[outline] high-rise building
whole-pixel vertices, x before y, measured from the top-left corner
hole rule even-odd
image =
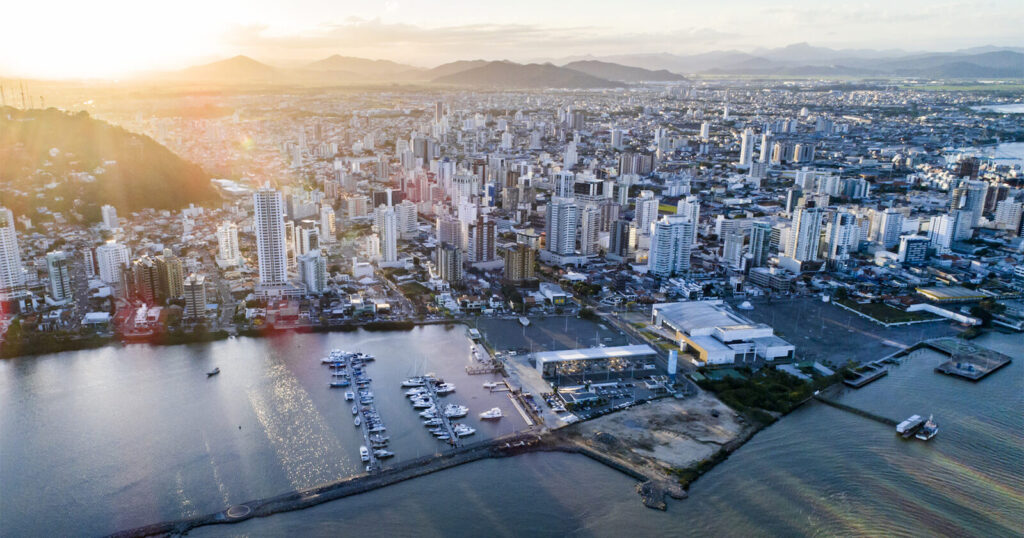
[[[624,132],[620,129],[612,129],[610,133],[611,148],[619,150],[623,149]]]
[[[320,213],[320,241],[323,243],[333,243],[336,235],[336,217],[334,209],[330,205],[326,203],[322,205]]]
[[[770,223],[762,221],[756,221],[751,224],[751,231],[749,252],[752,256],[751,263],[752,267],[762,267],[766,265],[770,256],[770,248],[772,228]]]
[[[156,257],[155,261],[158,273],[158,301],[180,298],[183,294],[184,269],[182,260],[178,257],[174,256],[169,249],[165,249],[162,255]]]
[[[741,268],[744,251],[743,247],[744,245],[745,236],[742,230],[737,229],[724,235],[723,243],[722,260],[731,267],[736,268]]]
[[[299,256],[297,260],[300,279],[305,288],[307,294],[316,295],[324,293],[327,288],[327,270],[326,261],[321,254],[320,249],[313,249]]]
[[[787,189],[786,204],[786,213],[789,215],[793,215],[794,211],[801,205],[801,201],[803,197],[803,190],[796,188]]]
[[[927,258],[927,251],[931,241],[927,237],[914,235],[915,236],[904,236],[900,238],[900,244],[898,254],[898,260],[902,263],[913,265],[920,265],[924,264]]]
[[[882,213],[879,234],[879,242],[888,249],[893,247],[899,244],[899,238],[901,234],[903,225],[903,213],[894,208],[888,208]]]
[[[614,222],[610,233],[608,255],[623,260],[628,259],[636,242],[637,231],[633,223],[621,219]]]
[[[484,262],[492,261],[496,259],[495,252],[495,240],[496,234],[495,223],[479,212],[476,221],[468,226],[468,230],[467,253],[467,261],[471,263]]]
[[[204,275],[192,273],[185,279],[183,285],[185,301],[184,317],[194,319],[203,316],[206,310],[207,298]]]
[[[536,250],[528,244],[518,243],[505,250],[504,257],[504,278],[510,282],[515,284],[519,284],[536,278],[535,271]]]
[[[117,209],[110,205],[103,205],[101,208],[101,217],[103,225],[105,228],[113,230],[119,227],[119,223],[116,210]]]
[[[970,216],[969,219],[961,221],[961,227],[967,227],[972,229],[977,227],[983,212],[986,197],[988,189],[987,183],[983,181],[962,181],[959,185],[951,190],[951,199],[950,210],[961,210],[968,211]],[[963,236],[963,233],[958,230],[958,235]]]
[[[741,147],[739,159],[737,165],[742,168],[749,167],[753,161],[754,135],[752,128],[745,128],[741,136]]]
[[[225,221],[217,227],[218,253],[217,261],[223,266],[228,267],[238,265],[241,260],[237,225],[231,222]]]
[[[668,277],[683,274],[689,270],[692,245],[691,241],[693,234],[692,230],[693,224],[688,218],[677,215],[666,215],[659,220],[651,224],[651,237],[648,261],[648,274],[659,277]]]
[[[156,304],[161,301],[160,292],[159,272],[155,260],[147,255],[144,256],[132,262],[130,272],[132,277],[128,283],[131,290],[131,296],[150,305]]]
[[[585,206],[580,213],[580,244],[579,253],[584,256],[596,255],[598,251],[598,242],[600,223],[600,210],[594,206]]]
[[[320,238],[318,221],[307,219],[300,222],[297,228],[295,228],[296,237],[295,241],[296,247],[296,256],[300,256],[320,248]]]
[[[1022,213],[1024,210],[1024,204],[1013,199],[1006,199],[996,204],[995,219],[995,224],[1001,229],[1008,230],[1014,234],[1018,234],[1021,227]]]
[[[573,198],[575,195],[574,185],[575,185],[576,178],[574,173],[570,171],[562,171],[555,174],[554,183],[554,197],[569,198]]]
[[[840,263],[849,260],[851,252],[856,251],[859,245],[860,229],[853,214],[846,212],[836,212],[826,227],[826,241],[827,257],[830,262]]]
[[[398,228],[398,235],[400,239],[407,240],[414,238],[418,233],[418,216],[417,207],[415,203],[409,200],[404,200],[395,206],[396,221]]]
[[[441,243],[436,248],[436,252],[438,275],[440,279],[453,285],[461,284],[464,279],[462,250],[456,245],[448,243]]]
[[[963,211],[953,211],[948,214],[940,215],[931,218],[929,225],[929,238],[931,247],[935,249],[937,254],[947,254],[951,251],[952,243],[956,240],[956,236],[961,220],[970,220],[969,212]]]
[[[546,250],[558,255],[573,255],[575,251],[575,241],[579,211],[578,207],[573,199],[556,197],[551,199],[547,205],[546,216]]]
[[[635,201],[634,221],[638,230],[642,233],[650,233],[652,223],[657,219],[660,201],[660,199],[655,196],[653,191],[647,190],[642,190]]]
[[[70,259],[67,253],[60,251],[53,251],[46,254],[46,259],[49,281],[49,293],[53,301],[59,304],[65,304],[73,300],[73,289],[71,288],[70,267]]]
[[[123,270],[129,266],[130,254],[128,247],[113,240],[111,240],[95,249],[96,258],[100,280],[108,284],[115,285],[120,285],[123,277]]]
[[[86,278],[92,278],[96,276],[96,268],[94,254],[91,248],[84,248],[82,251],[85,274]]]
[[[801,262],[818,260],[818,251],[820,243],[821,229],[821,223],[823,212],[820,208],[797,208],[794,212],[790,237],[787,243],[787,249],[786,253],[789,257]]]
[[[0,206],[0,303],[5,303],[19,301],[26,296],[25,281],[20,251],[17,239],[13,214],[9,209]],[[1,310],[5,306],[0,305]]]
[[[691,242],[696,245],[697,239],[697,233],[700,216],[700,199],[696,196],[687,196],[678,200],[676,214],[689,218],[693,224],[693,236]]]
[[[397,242],[398,236],[398,225],[397,216],[394,207],[381,205],[374,210],[374,219],[375,227],[380,238],[380,248],[382,261],[386,263],[391,263],[398,260]]]
[[[284,208],[281,192],[268,187],[257,190],[253,195],[255,214],[253,222],[256,234],[259,277],[258,284],[266,290],[285,286],[288,282],[288,242],[284,217]]]

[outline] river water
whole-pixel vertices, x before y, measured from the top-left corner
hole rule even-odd
[[[808,404],[764,431],[693,485],[690,499],[670,502],[667,513],[644,509],[634,491],[635,481],[580,456],[549,454],[479,462],[302,511],[193,531],[193,535],[370,535],[379,536],[510,535],[648,536],[889,535],[1015,536],[1024,525],[1024,339],[1019,335],[983,335],[977,342],[1014,356],[1016,362],[976,384],[932,372],[940,357],[927,351],[916,354],[880,381],[838,397],[842,401],[895,419],[932,412],[942,431],[931,442],[903,441],[887,426],[819,404]],[[500,426],[515,413],[505,397],[475,390],[483,380],[461,374],[469,347],[462,328],[425,327],[406,333],[291,335],[259,340],[242,339],[189,347],[103,349],[0,363],[0,531],[5,535],[100,534],[132,526],[218,510],[227,505],[358,472],[358,438],[342,396],[326,388],[326,371],[315,362],[331,346],[370,351],[379,358],[369,369],[378,395],[393,392],[400,378],[432,369],[458,384],[456,395],[475,412],[500,404],[507,413]],[[438,447],[416,423],[410,407],[400,398],[377,398],[399,457],[414,457]],[[223,373],[207,381],[202,372],[219,365]]]

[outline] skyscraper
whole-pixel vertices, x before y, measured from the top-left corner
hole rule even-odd
[[[901,235],[903,223],[903,214],[895,208],[888,208],[881,214],[881,221],[879,233],[879,242],[883,244],[886,248],[891,248],[899,244],[899,236]]]
[[[19,300],[26,295],[25,283],[19,246],[15,229],[13,213],[8,208],[0,207],[0,304]]]
[[[770,256],[770,248],[772,227],[770,223],[762,221],[756,221],[751,224],[750,246],[749,251],[752,256],[751,263],[753,267],[761,267],[766,265]]]
[[[217,227],[218,253],[217,261],[222,265],[228,267],[238,265],[241,259],[238,236],[238,229],[236,224],[226,221]]]
[[[547,205],[546,218],[546,250],[558,255],[573,255],[575,251],[575,242],[577,225],[580,210],[573,199],[556,197],[550,200]]]
[[[635,202],[635,208],[634,221],[638,230],[642,233],[650,233],[652,223],[657,219],[660,199],[655,196],[652,190],[643,190],[637,198]]]
[[[319,295],[326,291],[327,287],[327,282],[326,261],[321,255],[321,251],[316,248],[307,252],[302,255],[298,256],[297,261],[300,279],[305,288],[306,294]]]
[[[129,264],[130,253],[128,247],[115,241],[111,240],[95,249],[97,265],[100,279],[107,284],[117,285],[122,282],[123,271]]]
[[[255,211],[254,222],[256,237],[259,277],[258,284],[269,292],[272,288],[285,286],[288,282],[287,271],[288,262],[287,255],[287,243],[282,196],[280,192],[268,187],[257,190],[254,194],[254,207]]]
[[[580,213],[580,244],[579,251],[582,256],[597,255],[598,239],[600,223],[600,210],[594,206],[585,206]]]
[[[697,227],[699,222],[700,212],[700,199],[696,196],[687,196],[678,200],[676,214],[689,218],[693,224],[693,236],[691,242],[695,244],[697,239]]]
[[[205,311],[207,300],[204,275],[192,273],[183,281],[185,302],[184,316],[187,318],[197,318],[203,315]]]
[[[323,243],[334,243],[336,232],[336,217],[334,209],[328,204],[326,203],[322,205],[320,213],[320,241]]]
[[[927,237],[914,235],[915,236],[904,236],[900,238],[900,244],[898,254],[898,260],[902,263],[910,265],[921,265],[926,261],[928,248],[930,242]]]
[[[112,230],[119,227],[119,223],[116,210],[117,209],[110,205],[103,205],[101,208],[101,217],[104,228],[105,227]]]
[[[610,233],[608,255],[624,260],[628,259],[636,240],[636,229],[631,222],[621,219],[614,222]]]
[[[692,229],[693,223],[688,218],[677,215],[666,215],[659,220],[651,224],[651,238],[648,262],[648,273],[654,276],[667,277],[683,274],[690,269],[691,240],[693,235]]]
[[[59,304],[65,304],[73,300],[73,291],[71,287],[70,270],[70,260],[68,254],[62,251],[54,251],[47,254],[46,258],[49,280],[49,292],[53,301]]]
[[[754,135],[752,128],[745,128],[741,136],[741,146],[739,160],[737,164],[740,168],[749,167],[753,161]]]
[[[374,210],[374,221],[377,232],[380,238],[380,246],[382,261],[388,263],[397,261],[398,257],[397,245],[398,233],[398,227],[397,216],[394,207],[381,205]]]
[[[484,262],[492,261],[496,259],[495,252],[495,223],[481,213],[478,213],[477,220],[468,227],[467,257],[467,261],[471,263]]]
[[[853,214],[846,212],[838,212],[833,215],[831,220],[826,227],[826,239],[827,257],[829,261],[839,263],[844,262],[850,258],[850,253],[856,250],[859,245],[860,229]]]
[[[459,285],[463,280],[463,262],[462,251],[458,246],[448,243],[441,243],[436,248],[436,253],[438,273],[440,279],[452,285]]]
[[[820,243],[822,212],[821,208],[797,208],[794,212],[791,229],[786,252],[789,257],[801,262],[818,260],[818,251]]]

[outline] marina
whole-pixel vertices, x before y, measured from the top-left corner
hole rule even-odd
[[[357,387],[356,391],[345,391],[345,402],[356,401],[351,408],[354,426],[360,430],[364,442],[359,449],[360,461],[366,464],[365,471],[372,473],[381,469],[380,459],[394,457],[394,453],[386,449],[390,439],[386,434],[387,429],[374,405],[374,395],[370,387],[372,379],[365,374],[366,363],[374,360],[375,356],[358,352],[349,352],[334,348],[328,356],[322,359],[320,363],[330,365],[332,378],[341,379],[329,383],[330,388],[349,387],[354,383]]]

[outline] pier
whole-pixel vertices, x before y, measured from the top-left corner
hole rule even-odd
[[[435,380],[428,380],[424,385],[437,410],[437,414],[441,421],[444,428],[449,436],[448,443],[455,447],[459,447],[461,444],[460,438],[454,432],[450,419],[445,412],[436,390]]]
[[[860,388],[888,374],[887,368],[877,362],[870,363],[862,367],[864,371],[859,373],[858,377],[853,379],[844,379],[843,383],[853,388]]]
[[[639,481],[637,490],[646,507],[665,510],[665,496],[680,499],[687,497],[685,490],[675,480],[667,480],[662,476],[650,477],[632,466],[587,447],[556,436],[543,436],[528,432],[521,432],[479,442],[439,454],[418,458],[383,469],[376,473],[350,477],[306,489],[290,491],[273,497],[251,500],[214,513],[152,524],[122,531],[109,535],[118,538],[133,538],[174,534],[183,535],[198,527],[236,523],[256,517],[265,517],[278,513],[299,510],[377,489],[408,480],[488,458],[501,458],[536,452],[558,452],[582,455]]]
[[[973,381],[978,381],[999,369],[1011,363],[1012,359],[1007,355],[960,340],[949,338],[926,341],[924,346],[951,357],[947,361],[935,368],[936,372],[959,377]]]
[[[835,408],[855,414],[881,423],[895,428],[898,422],[889,418],[878,415],[873,413],[840,403],[820,395],[815,395],[814,398],[818,401]]]

